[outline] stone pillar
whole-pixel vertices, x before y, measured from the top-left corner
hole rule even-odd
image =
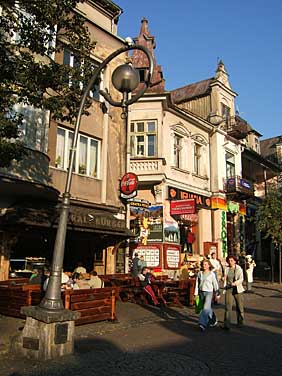
[[[21,313],[25,314],[27,317],[25,325],[21,334],[13,341],[11,350],[28,358],[43,360],[54,359],[66,355],[72,354],[74,349],[74,331],[75,321],[80,315],[79,313],[69,310],[49,311],[38,306],[31,306],[27,307],[22,307]]]

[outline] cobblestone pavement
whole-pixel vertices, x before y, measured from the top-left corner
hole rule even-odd
[[[20,358],[16,354],[4,353],[0,356],[0,376],[49,376],[56,375],[89,376],[96,375],[133,376],[143,374],[153,376],[187,375],[216,376],[226,375],[230,376],[265,375],[272,376],[281,375],[282,363],[281,353],[282,347],[282,323],[281,319],[282,305],[282,287],[278,285],[264,284],[255,284],[255,294],[245,294],[245,306],[246,326],[238,329],[234,324],[229,332],[223,331],[219,327],[211,328],[203,333],[199,331],[197,324],[197,317],[194,313],[192,308],[176,309],[169,309],[164,313],[152,307],[143,307],[128,303],[119,303],[117,309],[120,322],[115,324],[105,322],[76,327],[75,353],[72,355],[50,361],[41,362]],[[22,324],[21,320],[2,318],[0,320],[1,339],[3,329],[8,328],[7,323],[11,324],[10,329],[15,331]],[[223,305],[219,304],[214,307],[219,320],[223,319],[224,310]]]

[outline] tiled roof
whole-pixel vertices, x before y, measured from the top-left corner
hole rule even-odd
[[[210,78],[205,80],[188,85],[185,86],[171,91],[171,95],[172,101],[174,104],[178,104],[184,101],[189,100],[193,98],[203,96],[209,93],[210,88],[210,84],[212,83],[214,79]]]
[[[270,138],[263,140],[260,141],[260,146],[261,154],[265,157],[271,156],[271,155],[275,154],[276,150],[276,144],[281,143],[282,143],[282,135],[278,136]]]

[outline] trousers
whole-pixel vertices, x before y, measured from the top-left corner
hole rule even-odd
[[[227,291],[226,289],[225,300],[225,309],[224,322],[224,326],[229,328],[231,323],[231,318],[233,303],[233,301],[235,301],[236,311],[237,320],[237,324],[242,325],[244,321],[244,302],[243,295],[242,293],[238,293],[234,294],[232,289],[228,289]]]
[[[213,312],[211,306],[212,302],[213,292],[203,291],[200,292],[200,293],[204,299],[204,303],[202,312],[200,313],[199,320],[199,324],[205,326],[203,327],[207,327],[209,322],[209,321],[212,317]]]

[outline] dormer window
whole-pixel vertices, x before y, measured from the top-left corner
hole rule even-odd
[[[141,83],[144,82],[145,82],[146,75],[146,71],[145,69],[141,69],[139,68],[138,70],[139,74],[139,78]]]

